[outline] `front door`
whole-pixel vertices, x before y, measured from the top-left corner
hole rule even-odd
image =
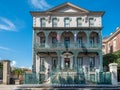
[[[70,68],[70,58],[65,58],[64,62],[65,66],[66,69]]]

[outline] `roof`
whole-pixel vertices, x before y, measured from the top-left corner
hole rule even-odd
[[[120,27],[117,27],[116,31],[111,35],[107,38],[103,39],[103,42],[107,42],[111,39],[115,37],[116,35],[120,33]]]
[[[32,16],[41,15],[46,15],[44,14],[49,15],[55,15],[60,14],[58,15],[63,14],[67,14],[71,15],[72,13],[72,15],[77,14],[88,14],[101,15],[101,16],[105,13],[102,11],[90,11],[86,9],[80,7],[69,2],[65,2],[67,3],[64,3],[52,8],[45,11],[30,11],[30,12]],[[61,11],[67,9],[65,8],[70,8],[76,11],[77,12],[63,12]]]

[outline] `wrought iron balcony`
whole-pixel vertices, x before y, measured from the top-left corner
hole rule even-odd
[[[89,44],[86,43],[86,44],[72,43],[67,44],[61,43],[57,43],[53,44],[51,43],[47,44],[43,43],[41,44],[35,44],[36,49],[37,48],[44,49],[54,49],[52,48],[59,49],[66,49],[64,48],[73,49],[81,49],[79,48],[83,49],[81,48],[86,49],[92,48],[92,49],[96,48],[100,48],[101,45],[97,43]]]

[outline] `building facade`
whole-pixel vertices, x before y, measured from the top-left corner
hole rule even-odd
[[[79,7],[68,2],[67,2],[51,9],[41,12],[34,11],[30,12],[32,16],[33,20],[33,61],[32,72],[36,74],[37,76],[38,74],[37,79],[39,79],[39,83],[58,83],[58,79],[63,80],[63,81],[67,80],[68,76],[73,79],[74,83],[78,81],[75,81],[75,77],[79,74],[83,76],[80,80],[84,81],[85,80],[93,81],[93,82],[97,80],[96,76],[96,72],[98,72],[103,71],[102,56],[102,32],[101,34],[102,28],[102,17],[104,13],[103,11],[89,11],[85,9]],[[85,82],[80,82],[83,83]]]
[[[103,54],[106,54],[118,51],[120,50],[120,28],[118,27],[117,27],[115,32],[114,33],[110,33],[112,34],[107,38],[103,39],[102,44],[103,42],[103,48],[102,46]]]

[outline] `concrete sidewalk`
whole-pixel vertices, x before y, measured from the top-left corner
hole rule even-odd
[[[14,90],[17,86],[21,86],[19,85],[6,85],[0,84],[0,90]]]

